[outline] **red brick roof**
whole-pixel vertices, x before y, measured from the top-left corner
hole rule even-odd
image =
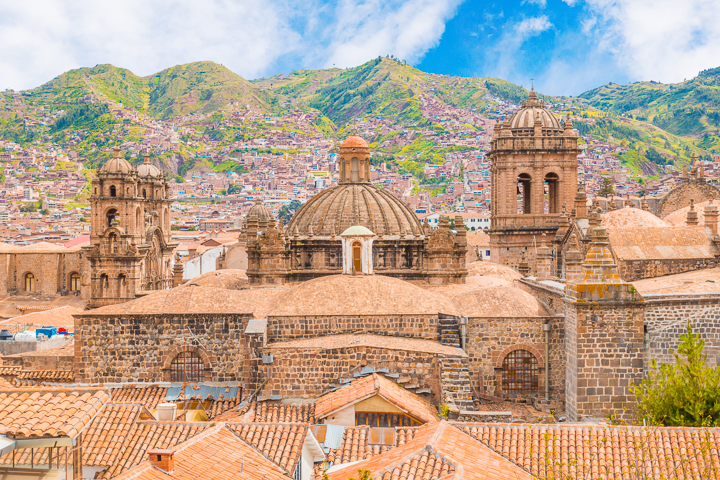
[[[638,427],[582,425],[494,424],[468,423],[456,426],[516,464],[536,475],[543,477],[554,472],[563,472],[562,477],[625,480],[643,478],[647,471],[653,472],[651,478],[698,479],[720,478],[720,455],[717,450],[720,443],[720,428]]]
[[[345,427],[342,440],[340,447],[336,449],[330,449],[327,455],[327,461],[336,464],[341,464],[368,459],[385,452],[394,447],[390,445],[369,445],[370,428],[366,426],[360,426],[358,427]],[[417,427],[396,427],[395,446],[402,446],[412,439],[417,431]]]
[[[38,388],[29,388],[25,389],[5,390],[0,391],[0,434],[13,438],[70,437],[74,438],[92,419],[109,399],[108,391],[99,389],[73,390],[68,389]]]
[[[21,380],[43,380],[51,382],[55,382],[72,383],[74,380],[74,371],[50,370],[27,370],[25,371],[18,371],[17,378]]]
[[[329,474],[330,480],[340,480],[357,475],[358,470],[366,469],[371,471],[372,478],[414,480],[430,478],[442,478],[462,480],[523,480],[532,478],[530,474],[446,421],[438,421],[419,427],[413,439],[402,446],[394,448],[372,458],[340,469]]]
[[[171,479],[194,480],[225,480],[231,478],[240,478],[246,480],[287,480],[292,477],[287,476],[282,469],[259,453],[221,424],[216,426],[184,443],[173,448],[174,471],[169,474],[154,467],[152,462],[148,460],[114,478],[121,480],[162,480]]]
[[[156,408],[157,405],[166,401],[167,388],[156,386],[144,386],[126,385],[120,388],[114,388],[110,390],[110,394],[114,403],[133,404],[137,404],[142,405],[151,410]]]
[[[323,396],[316,401],[315,414],[318,419],[324,418],[332,413],[368,398],[378,395],[420,421],[427,422],[433,421],[438,419],[435,407],[422,398],[398,385],[394,382],[374,372],[373,374],[354,380],[348,385]]]
[[[265,424],[251,423],[249,424],[227,424],[227,428],[275,464],[282,468],[286,473],[291,475],[294,471],[301,456],[303,445],[308,432],[308,424],[283,424],[275,423]]]

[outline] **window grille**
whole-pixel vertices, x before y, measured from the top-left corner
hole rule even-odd
[[[197,354],[190,352],[182,352],[173,359],[171,366],[171,381],[176,382],[199,382],[204,381],[204,364],[202,360]]]
[[[503,361],[502,379],[502,389],[507,392],[522,393],[531,393],[538,390],[538,366],[537,359],[529,352],[525,350],[515,350],[509,354]]]

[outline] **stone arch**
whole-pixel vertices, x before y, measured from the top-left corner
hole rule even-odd
[[[113,219],[119,220],[120,215],[118,207],[113,205],[111,205],[104,209],[103,218],[106,219],[106,227],[110,227]]]
[[[560,213],[561,181],[561,177],[555,170],[549,170],[543,174],[543,185],[547,185],[548,194],[547,207],[546,209],[544,205],[544,213],[555,214]],[[544,193],[544,187],[543,189],[543,195]]]
[[[117,195],[117,189],[115,185],[111,185],[109,188],[109,196],[112,197],[116,197]]]
[[[532,214],[533,175],[529,172],[525,171],[517,171],[516,186],[518,195],[522,195],[522,201],[519,213],[524,214]]]
[[[209,355],[203,347],[190,345],[171,346],[163,355],[162,360],[162,373],[163,381],[171,381],[171,369],[173,360],[180,354],[185,352],[194,354],[201,358],[203,362],[204,378],[206,382],[212,381],[213,373],[217,365],[217,357]]]
[[[542,351],[538,346],[531,344],[524,343],[510,346],[505,348],[499,355],[495,356],[495,395],[501,397],[503,396],[502,384],[503,366],[505,360],[509,354],[515,351],[522,350],[529,352],[537,361],[538,373],[538,386],[537,395],[542,397],[545,387],[545,380],[544,375],[545,365]]]
[[[30,271],[25,271],[21,277],[22,281],[21,290],[24,292],[33,293],[37,291],[37,277]]]

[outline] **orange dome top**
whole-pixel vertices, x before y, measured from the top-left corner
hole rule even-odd
[[[343,148],[369,148],[367,142],[362,138],[358,136],[350,136],[345,140],[341,146]]]

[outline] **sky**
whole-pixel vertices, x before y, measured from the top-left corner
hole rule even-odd
[[[673,83],[696,76],[701,70],[720,67],[720,0],[310,0],[0,0],[0,90],[11,88],[17,90],[37,87],[69,69],[109,63],[145,76],[175,65],[203,60],[217,61],[248,80],[301,69],[356,66],[380,55],[393,54],[424,71],[443,74],[502,78],[529,88],[532,81],[539,92],[554,95],[576,95],[609,82],[622,83],[645,80]]]

